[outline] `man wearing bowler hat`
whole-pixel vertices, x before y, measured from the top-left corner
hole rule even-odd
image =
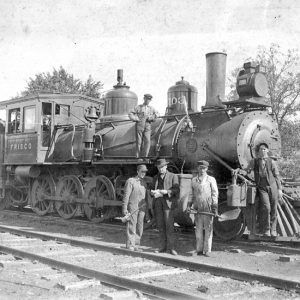
[[[143,232],[143,226],[145,214],[147,207],[148,202],[147,195],[147,185],[144,179],[147,171],[147,167],[143,164],[137,166],[137,176],[128,179],[125,184],[124,195],[123,199],[122,212],[127,217],[126,236],[126,248],[133,251],[142,251],[138,248]]]
[[[153,182],[151,193],[155,197],[154,204],[154,209],[156,217],[156,221],[159,232],[160,238],[160,242],[161,248],[156,252],[168,252],[174,255],[178,255],[174,248],[175,237],[174,236],[174,211],[177,206],[177,201],[179,194],[179,184],[177,175],[167,170],[168,162],[164,159],[157,159],[156,166],[159,172],[159,174],[154,177]]]
[[[195,216],[195,221],[196,227],[195,231],[196,241],[196,250],[195,254],[208,256],[211,251],[212,244],[213,230],[213,216],[217,215],[218,197],[218,190],[216,181],[214,177],[208,175],[207,172],[209,165],[208,161],[202,160],[197,162],[197,167],[198,175],[192,179],[192,203],[188,203],[187,211],[189,212],[192,204],[194,209],[198,212]]]
[[[133,111],[128,114],[129,118],[136,123],[137,155],[136,153],[137,157],[147,157],[150,149],[151,125],[151,123],[158,117],[158,112],[151,106],[149,104],[152,99],[152,94],[144,94],[144,100],[143,104],[136,106]],[[142,144],[143,146],[143,152],[142,149]]]

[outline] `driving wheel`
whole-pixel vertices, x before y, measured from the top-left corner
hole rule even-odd
[[[46,198],[48,198],[55,195],[55,185],[53,180],[50,176],[44,175],[43,175],[35,179],[32,186],[31,192],[32,206],[32,210],[39,215],[44,215],[51,211],[52,207],[52,201],[48,199]]]
[[[77,210],[78,205],[81,205],[76,202],[76,198],[82,198],[83,194],[83,188],[80,180],[74,175],[68,175],[59,179],[56,191],[56,195],[64,200],[55,200],[55,207],[58,213],[61,217],[65,219],[69,219],[73,217]]]
[[[110,180],[104,175],[101,175],[96,177],[89,180],[85,187],[84,198],[88,203],[84,205],[84,210],[86,215],[88,219],[94,222],[101,222],[110,217],[110,208],[104,206],[104,201],[109,200],[116,200],[114,187]]]

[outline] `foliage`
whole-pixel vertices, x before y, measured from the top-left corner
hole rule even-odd
[[[266,67],[266,76],[269,86],[269,92],[267,97],[272,108],[272,110],[278,122],[279,128],[283,125],[284,121],[300,112],[300,104],[299,100],[300,88],[300,73],[295,71],[296,67],[298,66],[299,60],[298,50],[292,49],[287,50],[287,54],[280,51],[280,46],[276,44],[271,44],[269,50],[262,46],[258,47],[258,52],[256,58],[248,58],[248,61],[253,61]],[[228,96],[229,100],[237,99],[237,95],[235,91],[235,82],[239,69],[233,70],[229,79],[231,91]]]
[[[278,163],[280,172],[280,175],[283,177],[281,178],[289,179],[293,181],[299,181],[300,175],[300,158],[294,157],[289,157],[291,158],[284,159],[280,159]]]
[[[30,78],[26,89],[22,94],[24,96],[34,93],[48,92],[51,93],[60,93],[81,94],[92,97],[98,98],[100,95],[100,91],[104,85],[99,81],[95,82],[91,76],[83,83],[80,79],[76,79],[73,75],[68,73],[61,65],[58,70],[54,69],[52,74],[48,73],[50,72],[36,74],[34,78]]]
[[[289,177],[295,179],[300,178],[300,122],[290,121],[284,121],[281,127],[282,149],[282,158],[279,162],[280,169],[281,171],[281,175],[285,178]]]
[[[281,127],[282,150],[282,156],[286,158],[296,156],[300,150],[300,122],[292,121],[284,121]]]

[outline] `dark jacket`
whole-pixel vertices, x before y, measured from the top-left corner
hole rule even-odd
[[[168,194],[163,196],[163,198],[166,202],[167,206],[171,209],[175,209],[177,207],[177,203],[179,195],[179,183],[178,176],[175,174],[171,172],[167,171],[165,176],[164,179],[164,189],[169,191],[169,193]],[[161,174],[157,174],[153,179],[152,189],[157,189],[158,183],[158,177]],[[155,201],[156,201],[161,198],[157,198],[159,199],[155,199]]]
[[[280,191],[282,189],[280,179],[279,172],[276,164],[272,158],[267,158],[265,159],[266,163],[266,178],[269,186],[274,186],[275,184]],[[254,173],[255,181],[258,187],[260,182],[259,167],[259,158],[255,158],[257,159],[254,159],[254,169],[253,167]]]

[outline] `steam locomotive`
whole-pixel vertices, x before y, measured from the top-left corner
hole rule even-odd
[[[88,219],[98,222],[119,216],[121,212],[121,203],[125,181],[136,173],[136,166],[142,160],[148,167],[150,177],[155,171],[153,162],[159,157],[167,158],[171,171],[179,174],[181,187],[178,213],[175,221],[181,225],[192,225],[193,219],[182,212],[190,193],[188,186],[198,160],[204,159],[210,162],[212,175],[216,178],[219,185],[220,195],[219,212],[225,212],[233,207],[240,209],[240,214],[233,220],[215,223],[215,232],[220,237],[230,239],[242,234],[246,226],[255,232],[255,189],[234,180],[235,196],[228,199],[228,187],[233,185],[231,170],[235,168],[246,168],[252,158],[256,157],[255,148],[261,142],[267,143],[272,153],[280,155],[281,143],[278,128],[274,117],[269,113],[266,98],[268,86],[263,67],[252,63],[245,63],[237,78],[237,87],[238,99],[225,103],[226,53],[207,53],[206,58],[207,69],[206,96],[206,105],[198,112],[197,89],[183,79],[178,82],[168,90],[168,104],[165,115],[155,120],[152,125],[150,156],[141,158],[136,158],[136,124],[128,118],[128,112],[137,105],[138,97],[123,81],[123,70],[118,70],[117,84],[99,99],[95,99],[81,95],[39,93],[25,97],[1,102],[0,109],[5,111],[6,121],[0,132],[0,175],[1,209],[10,205],[22,207],[29,205],[37,214],[42,215],[55,211],[65,219],[84,214]]]

